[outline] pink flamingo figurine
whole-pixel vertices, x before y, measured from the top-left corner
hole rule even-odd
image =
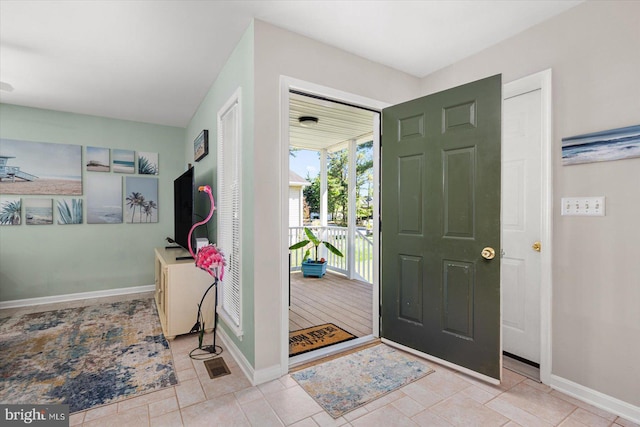
[[[196,322],[190,332],[198,332],[199,336],[199,340],[198,349],[204,350],[208,353],[216,355],[220,354],[223,350],[216,343],[217,314],[214,309],[217,305],[217,291],[214,292],[213,346],[202,347],[205,325],[202,315],[202,305],[207,294],[212,288],[217,287],[218,280],[223,280],[225,262],[224,255],[213,243],[198,249],[195,254],[192,247],[192,232],[199,226],[207,223],[211,218],[215,209],[215,205],[211,187],[207,185],[198,187],[198,191],[207,193],[210,200],[210,211],[207,217],[202,221],[195,223],[191,228],[188,235],[188,244],[190,254],[194,257],[196,266],[205,271],[213,277],[214,281],[205,292],[198,306],[198,310]],[[190,353],[190,357],[197,358],[192,354],[195,349]]]
[[[194,257],[196,266],[208,272],[213,278],[222,280],[224,276],[224,267],[226,263],[222,252],[214,244],[210,244],[201,248],[195,254],[192,247],[192,234],[195,228],[208,222],[211,218],[215,210],[215,204],[210,185],[207,185],[198,187],[198,191],[207,193],[210,200],[210,211],[207,217],[202,221],[195,223],[190,230],[188,236],[189,253]]]

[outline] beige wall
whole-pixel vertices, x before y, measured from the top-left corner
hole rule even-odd
[[[255,222],[255,240],[256,254],[254,267],[256,308],[255,312],[256,338],[255,369],[267,369],[280,364],[280,328],[288,328],[288,325],[280,325],[283,276],[278,266],[284,265],[288,262],[279,252],[273,251],[273,245],[280,240],[282,233],[282,216],[288,213],[281,211],[281,197],[287,197],[287,192],[283,193],[282,172],[283,168],[288,171],[288,165],[283,164],[280,139],[280,76],[283,75],[366,97],[392,103],[407,100],[415,96],[419,89],[419,80],[413,77],[312,40],[275,27],[257,20],[254,25],[255,37],[255,106],[254,153],[255,157],[253,191],[256,209]],[[278,224],[275,228],[264,224]]]
[[[587,2],[483,52],[426,77],[422,83],[422,95],[502,72],[504,83],[549,68],[553,71],[553,116],[554,200],[553,231],[552,374],[640,407],[640,257],[640,158],[562,167],[561,162],[561,139],[568,136],[640,124],[640,2]],[[606,217],[560,217],[560,199],[567,196],[606,196]]]

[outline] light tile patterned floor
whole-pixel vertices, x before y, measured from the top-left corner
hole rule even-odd
[[[250,384],[226,349],[222,355],[232,374],[214,380],[210,379],[202,361],[191,360],[187,354],[197,346],[197,338],[193,336],[181,336],[170,343],[180,385],[113,404],[74,414],[70,418],[70,426],[116,426],[120,427],[161,426],[284,426],[307,427],[330,426],[389,426],[561,426],[565,427],[604,426],[640,427],[635,424],[563,394],[508,370],[503,371],[503,383],[499,386],[490,385],[431,362],[434,373],[334,420],[288,375],[274,381],[256,386]],[[44,307],[3,310],[0,315],[21,314],[26,311],[40,311],[60,308],[60,304]],[[205,342],[210,343],[211,337],[206,337]]]

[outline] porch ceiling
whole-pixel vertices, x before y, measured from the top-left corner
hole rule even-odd
[[[373,134],[373,126],[374,112],[330,101],[318,99],[291,92],[290,99],[289,120],[290,146],[296,148],[319,151],[325,149],[331,152],[346,148],[349,141],[355,139],[360,143],[370,141]],[[298,119],[303,116],[310,116],[318,118],[317,124],[312,127],[305,127],[300,124]]]

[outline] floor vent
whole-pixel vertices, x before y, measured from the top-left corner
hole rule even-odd
[[[210,359],[204,362],[205,366],[210,377],[212,379],[218,378],[227,375],[231,373],[229,369],[221,356],[216,358]]]

